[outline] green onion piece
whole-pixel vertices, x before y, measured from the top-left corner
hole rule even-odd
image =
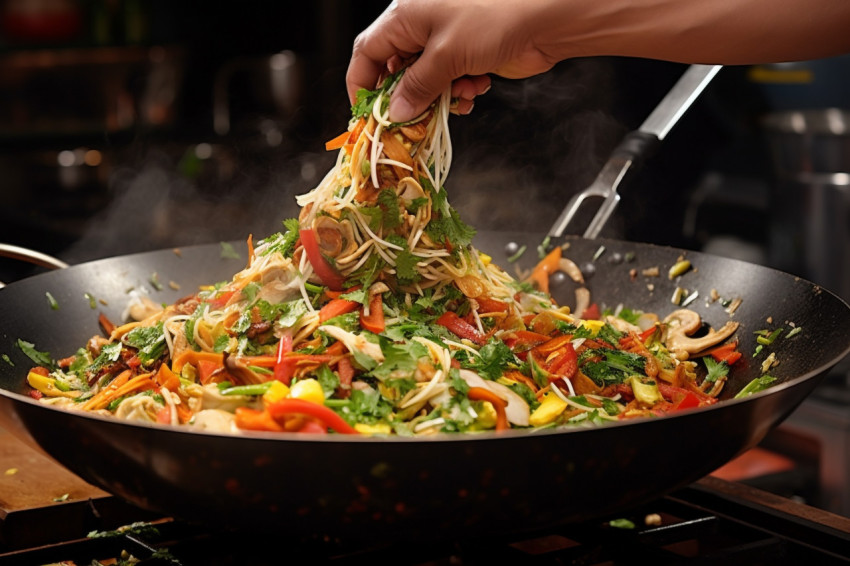
[[[790,338],[799,333],[802,331],[802,327],[794,327],[785,337],[786,339]]]
[[[14,367],[15,365],[7,354],[3,354],[0,357],[4,361],[11,366]]]
[[[263,367],[257,366],[248,366],[249,368],[250,369],[256,373],[268,375],[272,375],[274,373],[271,369]]]
[[[324,405],[328,407],[344,407],[350,405],[351,401],[348,399],[325,399]]]
[[[159,281],[158,274],[157,272],[153,272],[150,277],[149,281],[156,291],[160,291],[164,288],[163,287]]]
[[[269,381],[263,383],[237,386],[228,388],[221,391],[221,395],[237,395],[256,396],[265,394],[269,390],[272,385],[273,381]]]
[[[84,297],[88,300],[90,308],[95,310],[96,306],[96,300],[94,296],[90,293],[86,292],[85,294],[84,292]]]
[[[772,332],[768,336],[761,335],[757,337],[757,342],[762,345],[770,345],[774,342],[776,338],[780,336],[783,331],[783,328],[778,328]]]
[[[46,296],[51,309],[55,310],[59,310],[59,305],[55,298],[54,298],[50,292],[46,292],[45,294]]]
[[[761,352],[763,350],[763,346],[762,344],[758,344],[755,349],[753,356],[754,357],[758,356]]]
[[[527,249],[527,245],[523,244],[514,254],[507,258],[508,263],[512,263],[516,261],[524,254]]]
[[[754,379],[745,386],[734,398],[742,398],[767,389],[772,383],[776,381],[776,378],[768,375],[765,375]]]
[[[539,259],[543,259],[547,255],[550,244],[550,240],[551,240],[550,236],[546,236],[541,243],[537,248]]]
[[[371,175],[371,162],[367,159],[361,160],[361,174],[365,179]]]
[[[308,292],[315,293],[321,293],[325,288],[322,286],[317,285],[307,282],[304,283],[305,288]]]
[[[598,259],[604,254],[606,250],[605,246],[600,246],[594,254],[591,260],[595,262]]]

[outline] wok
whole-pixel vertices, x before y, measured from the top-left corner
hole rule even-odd
[[[623,305],[664,315],[672,311],[671,297],[677,284],[701,295],[691,306],[711,325],[719,328],[729,317],[720,302],[706,301],[712,287],[724,298],[744,298],[732,318],[742,323],[738,333],[744,358],[734,367],[719,404],[660,418],[618,423],[602,427],[416,438],[372,438],[251,433],[238,437],[126,422],[60,410],[37,403],[25,395],[27,369],[33,364],[13,345],[19,337],[58,357],[70,355],[97,331],[97,310],[118,321],[130,287],[148,287],[154,271],[165,288],[151,291],[154,300],[167,302],[192,292],[199,285],[231,278],[244,262],[221,257],[219,245],[184,248],[178,257],[171,249],[107,259],[44,274],[12,284],[0,292],[0,350],[16,365],[0,362],[0,411],[8,426],[33,439],[47,453],[87,481],[144,508],[191,520],[266,529],[294,535],[439,537],[460,528],[465,535],[523,530],[620,513],[700,478],[751,447],[794,410],[819,381],[850,349],[850,307],[831,293],[795,276],[734,260],[645,244],[568,237],[567,257],[595,269],[587,284],[599,306]],[[779,365],[769,371],[778,379],[771,389],[739,400],[731,397],[759,374],[764,354],[754,358],[754,331],[788,321],[802,327],[800,334],[774,343]],[[517,241],[533,251],[544,235],[523,233],[478,233],[476,245],[506,267],[506,244]],[[630,277],[630,270],[659,266],[662,275],[683,254],[696,266],[678,281],[662,277]],[[563,304],[573,304],[573,283],[569,281],[553,287],[553,293]],[[92,311],[85,292],[109,303]],[[519,260],[527,268],[537,259],[531,250]],[[49,290],[61,308],[53,310],[44,296]],[[164,285],[171,280],[181,285],[180,291]],[[594,262],[601,245],[606,249]]]

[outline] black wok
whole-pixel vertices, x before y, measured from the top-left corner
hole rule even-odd
[[[228,279],[243,266],[244,260],[222,259],[218,245],[184,248],[180,256],[168,250],[103,260],[22,280],[0,291],[0,353],[8,354],[15,366],[0,361],[0,408],[7,424],[28,435],[50,455],[89,482],[145,508],[198,521],[271,528],[281,533],[344,536],[448,536],[448,529],[462,529],[465,534],[519,530],[624,511],[698,479],[754,445],[791,412],[850,349],[850,309],[840,298],[808,282],[773,270],[733,260],[643,244],[571,238],[567,255],[583,266],[604,246],[588,284],[595,300],[606,306],[624,305],[665,315],[675,308],[670,301],[676,284],[701,294],[690,306],[717,328],[730,317],[719,302],[706,301],[713,287],[725,298],[744,298],[733,318],[742,324],[738,332],[744,357],[736,366],[718,405],[656,419],[618,423],[607,427],[525,433],[444,436],[429,439],[280,436],[257,434],[235,437],[130,423],[54,409],[27,398],[25,376],[32,363],[13,345],[19,337],[58,357],[70,355],[97,331],[97,311],[90,308],[85,292],[108,302],[97,307],[114,320],[119,319],[130,287],[148,287],[154,271],[165,288],[151,293],[154,300],[167,302],[192,292],[198,285]],[[758,374],[764,354],[754,359],[755,331],[788,321],[802,327],[802,333],[774,345],[779,364],[769,372],[779,379],[770,390],[737,401],[731,397]],[[526,267],[536,260],[535,247],[543,237],[535,234],[481,233],[476,245],[506,267],[505,245],[512,241],[527,244]],[[676,282],[667,280],[666,271],[683,252],[696,268]],[[573,285],[570,281],[552,289],[562,303],[573,304]],[[662,277],[630,277],[629,270],[659,266]],[[44,294],[49,290],[61,306],[53,311]],[[180,284],[180,291],[167,287],[169,280]]]

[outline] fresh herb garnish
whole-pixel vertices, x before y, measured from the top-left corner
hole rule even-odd
[[[728,375],[729,367],[725,362],[719,362],[715,360],[710,356],[704,356],[703,360],[708,371],[705,380],[714,383],[719,379]]]
[[[162,357],[166,350],[167,346],[164,333],[163,322],[159,321],[155,326],[149,327],[138,327],[130,331],[125,337],[126,343],[138,350],[137,355],[142,364],[147,366]]]
[[[35,349],[34,344],[20,339],[17,339],[16,344],[21,351],[31,360],[38,365],[44,367],[53,368],[55,365],[49,352],[41,352]]]
[[[220,256],[223,259],[241,259],[241,257],[237,251],[236,251],[231,243],[227,242],[220,242],[220,249],[221,247]]]

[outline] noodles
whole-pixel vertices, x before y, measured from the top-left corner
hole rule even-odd
[[[375,433],[413,436],[440,433],[578,426],[667,413],[714,403],[725,381],[724,361],[710,366],[710,380],[693,359],[734,334],[733,323],[696,340],[689,336],[701,323],[697,314],[682,309],[644,329],[612,316],[589,321],[554,302],[544,289],[552,265],[534,271],[532,279],[539,287],[517,281],[472,246],[473,231],[449,204],[443,185],[453,158],[448,126],[449,92],[411,123],[394,125],[388,118],[388,101],[400,75],[393,75],[377,91],[359,93],[347,134],[335,139],[339,153],[334,166],[312,191],[297,197],[300,218],[285,221],[286,230],[255,243],[248,265],[228,282],[206,288],[138,322],[120,327],[109,340],[97,337],[60,366],[34,368],[27,377],[35,397],[79,411],[92,410],[119,418],[238,434],[245,431]],[[578,270],[565,257],[557,266]]]

